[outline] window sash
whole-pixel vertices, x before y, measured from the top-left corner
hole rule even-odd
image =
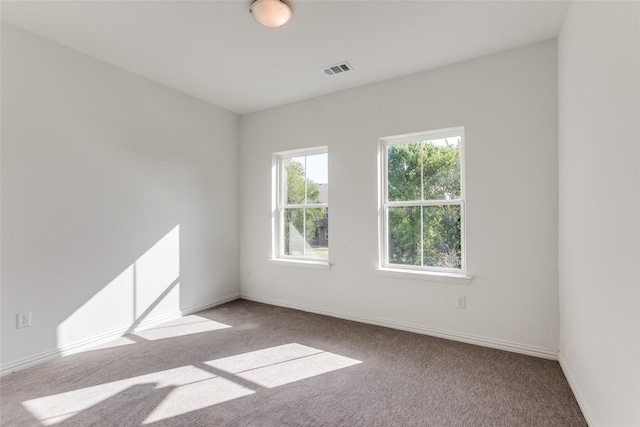
[[[464,235],[464,205],[463,201],[455,202],[446,201],[446,203],[416,203],[412,204],[404,201],[400,204],[393,204],[385,205],[383,211],[384,230],[383,239],[383,260],[382,267],[388,267],[400,269],[408,268],[412,270],[442,272],[459,273],[464,272],[465,262],[465,250],[463,237]],[[460,206],[461,214],[461,246],[462,250],[461,257],[461,268],[448,268],[424,265],[422,263],[424,261],[422,236],[423,236],[422,222],[421,225],[421,254],[421,265],[401,264],[389,262],[389,207],[403,207],[443,206]]]

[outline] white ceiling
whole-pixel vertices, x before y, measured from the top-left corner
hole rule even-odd
[[[282,28],[272,29],[260,26],[249,13],[250,0],[225,1],[2,1],[2,20],[119,67],[234,112],[242,114],[392,78],[554,38],[558,35],[568,6],[565,1],[369,1],[287,0],[293,10],[293,20]],[[355,70],[343,74],[325,76],[321,68],[347,60]]]

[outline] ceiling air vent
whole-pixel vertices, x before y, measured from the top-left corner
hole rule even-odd
[[[338,64],[327,67],[323,69],[323,72],[327,75],[333,75],[342,73],[353,70],[352,69],[352,68],[347,62],[343,62],[343,63]]]

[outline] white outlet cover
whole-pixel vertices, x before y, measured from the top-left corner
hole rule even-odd
[[[29,312],[19,313],[18,312],[17,319],[17,328],[23,328],[31,326],[31,320],[32,314],[30,310]]]

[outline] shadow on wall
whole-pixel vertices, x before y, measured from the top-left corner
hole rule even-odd
[[[85,340],[89,337],[98,339],[102,336],[128,333],[148,323],[180,315],[180,226],[177,225],[116,277],[57,326],[57,347],[62,347]]]

